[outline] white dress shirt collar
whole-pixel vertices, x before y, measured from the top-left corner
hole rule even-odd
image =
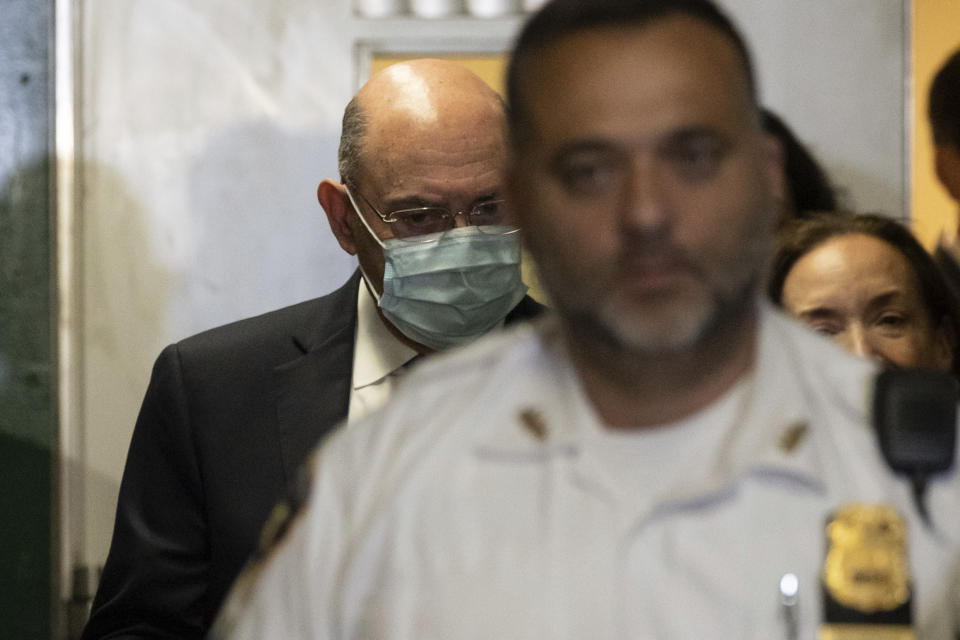
[[[357,320],[348,421],[352,421],[379,407],[388,399],[393,386],[393,377],[405,364],[418,355],[416,351],[399,340],[391,333],[379,315],[377,305],[365,282],[361,280],[357,297]]]

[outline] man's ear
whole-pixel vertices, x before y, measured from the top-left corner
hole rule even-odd
[[[774,206],[771,221],[777,229],[795,215],[795,209],[790,192],[789,180],[786,174],[784,152],[783,146],[778,138],[774,135],[764,131],[760,133],[759,146],[761,179],[765,182]]]
[[[960,202],[960,151],[956,146],[948,144],[943,144],[935,146],[935,164],[936,174],[940,182],[946,189],[954,201]]]
[[[348,220],[352,214],[353,208],[347,196],[345,186],[329,179],[321,182],[318,187],[317,192],[318,201],[326,213],[331,229],[342,249],[351,255],[356,255],[357,251],[356,239]]]

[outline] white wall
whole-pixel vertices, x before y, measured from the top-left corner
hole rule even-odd
[[[86,3],[82,77],[84,386],[84,420],[86,427],[86,558],[99,565],[108,548],[118,485],[135,417],[149,377],[152,361],[164,345],[200,330],[322,294],[335,288],[352,272],[352,261],[334,242],[314,194],[320,179],[336,176],[335,154],[341,110],[353,91],[351,35],[345,28],[347,6],[320,11],[322,2],[241,0],[96,0]]]
[[[858,210],[878,212],[897,217],[907,216],[906,86],[909,65],[906,16],[909,0],[725,0],[754,48],[764,101],[782,116],[826,166],[834,181],[848,192],[849,204]]]
[[[518,21],[376,21],[355,19],[346,0],[90,0],[83,4],[81,103],[83,302],[83,434],[86,510],[82,531],[68,531],[77,559],[101,565],[107,552],[120,477],[135,417],[148,381],[152,361],[164,345],[200,330],[331,291],[347,277],[354,263],[333,240],[314,194],[320,179],[334,177],[340,115],[364,69],[354,46],[360,40],[399,50],[457,45],[482,48],[507,42]],[[727,0],[755,49],[764,96],[821,158],[858,207],[901,216],[904,210],[904,0]]]

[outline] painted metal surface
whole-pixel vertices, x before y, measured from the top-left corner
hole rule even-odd
[[[53,293],[52,274],[50,72],[51,7],[47,0],[2,0],[0,27],[0,487],[0,612],[0,637],[23,638],[49,638],[53,587],[51,522],[53,485],[52,452],[56,445],[54,338],[51,321]]]

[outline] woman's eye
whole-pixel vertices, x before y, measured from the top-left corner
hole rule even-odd
[[[818,333],[832,337],[844,331],[843,323],[830,318],[802,318],[803,322],[809,327]]]
[[[835,325],[831,324],[811,324],[811,328],[818,333],[831,337],[832,337],[840,333],[840,328]]]
[[[899,329],[903,327],[907,324],[907,318],[903,315],[890,313],[881,315],[878,319],[878,324],[882,327],[888,329]]]

